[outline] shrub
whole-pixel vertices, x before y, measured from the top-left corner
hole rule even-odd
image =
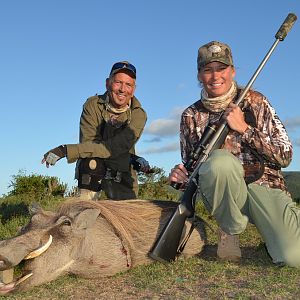
[[[40,199],[46,196],[63,196],[66,190],[67,186],[66,184],[60,182],[60,181],[57,177],[53,177],[33,174],[28,175],[23,171],[19,171],[18,175],[12,175],[12,180],[9,186],[12,189],[9,195],[28,195],[36,199]]]
[[[158,167],[153,167],[154,172],[146,174],[144,173],[138,173],[139,189],[139,198],[144,199],[149,199],[170,200],[174,200],[178,199],[178,191],[177,191],[169,186],[167,178],[163,169]]]

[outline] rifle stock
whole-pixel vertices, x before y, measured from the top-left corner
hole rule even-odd
[[[182,196],[179,205],[165,226],[150,252],[149,251],[149,256],[154,259],[163,262],[169,262],[175,259],[177,255],[180,242],[186,219],[193,216],[195,212],[194,195],[197,189],[197,182],[199,169],[203,162],[205,162],[212,151],[220,147],[224,142],[229,131],[229,127],[223,119],[215,132],[208,139],[204,139],[206,144],[204,145],[202,138],[197,146],[196,152],[199,158],[193,157],[191,163],[190,161],[186,164],[196,166],[188,181],[187,187]],[[298,18],[295,14],[290,13],[284,21],[275,36],[276,40],[271,47],[260,64],[244,89],[235,102],[236,105],[241,105],[244,98],[260,72],[275,49],[280,40],[282,42]]]
[[[191,180],[182,196],[180,204],[177,207],[175,211],[163,229],[156,243],[152,249],[149,254],[150,257],[161,262],[169,262],[175,259],[177,255],[177,250],[179,246],[186,219],[193,216],[195,211],[194,203],[192,200],[194,195],[197,188],[196,184]]]

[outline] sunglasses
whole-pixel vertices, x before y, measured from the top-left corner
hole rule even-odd
[[[130,71],[136,75],[136,68],[131,64],[127,62],[118,62],[116,63],[112,66],[112,68],[110,74],[114,71],[117,70],[122,69],[126,69]]]

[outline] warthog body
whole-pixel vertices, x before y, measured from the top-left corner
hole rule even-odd
[[[147,254],[178,203],[162,201],[129,200],[123,201],[86,201],[71,199],[63,204],[57,212],[52,212],[40,210],[33,215],[29,224],[24,227],[19,235],[11,239],[0,241],[0,270],[6,270],[19,264],[23,259],[27,259],[22,270],[23,274],[32,273],[30,277],[16,286],[15,281],[9,285],[0,285],[0,294],[7,291],[20,290],[25,290],[37,285],[51,281],[62,275],[73,274],[87,278],[93,278],[113,275],[118,272],[125,271],[137,265],[151,263],[150,259]],[[204,245],[205,235],[203,223],[199,222],[188,241],[183,253],[187,256],[195,255],[201,251]],[[52,236],[52,242],[48,249],[37,257],[29,253],[45,244]],[[187,221],[187,229],[191,225]]]

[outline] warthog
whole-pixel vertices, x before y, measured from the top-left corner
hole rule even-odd
[[[14,267],[24,260],[21,278],[15,278],[13,282],[6,284],[0,283],[0,295],[14,291],[26,290],[34,286],[49,282],[64,274],[73,274],[87,278],[94,278],[113,275],[118,272],[125,271],[135,266],[150,263],[151,259],[147,255],[163,227],[176,207],[177,203],[169,201],[153,201],[137,200],[115,201],[104,200],[98,201],[85,201],[74,198],[64,202],[57,212],[44,211],[40,209],[33,215],[29,223],[22,228],[18,236],[0,242],[0,270],[6,270]],[[204,224],[200,221],[192,233],[182,254],[186,256],[191,256],[200,253],[205,243],[205,233]],[[191,224],[190,222],[186,222],[185,236]]]

